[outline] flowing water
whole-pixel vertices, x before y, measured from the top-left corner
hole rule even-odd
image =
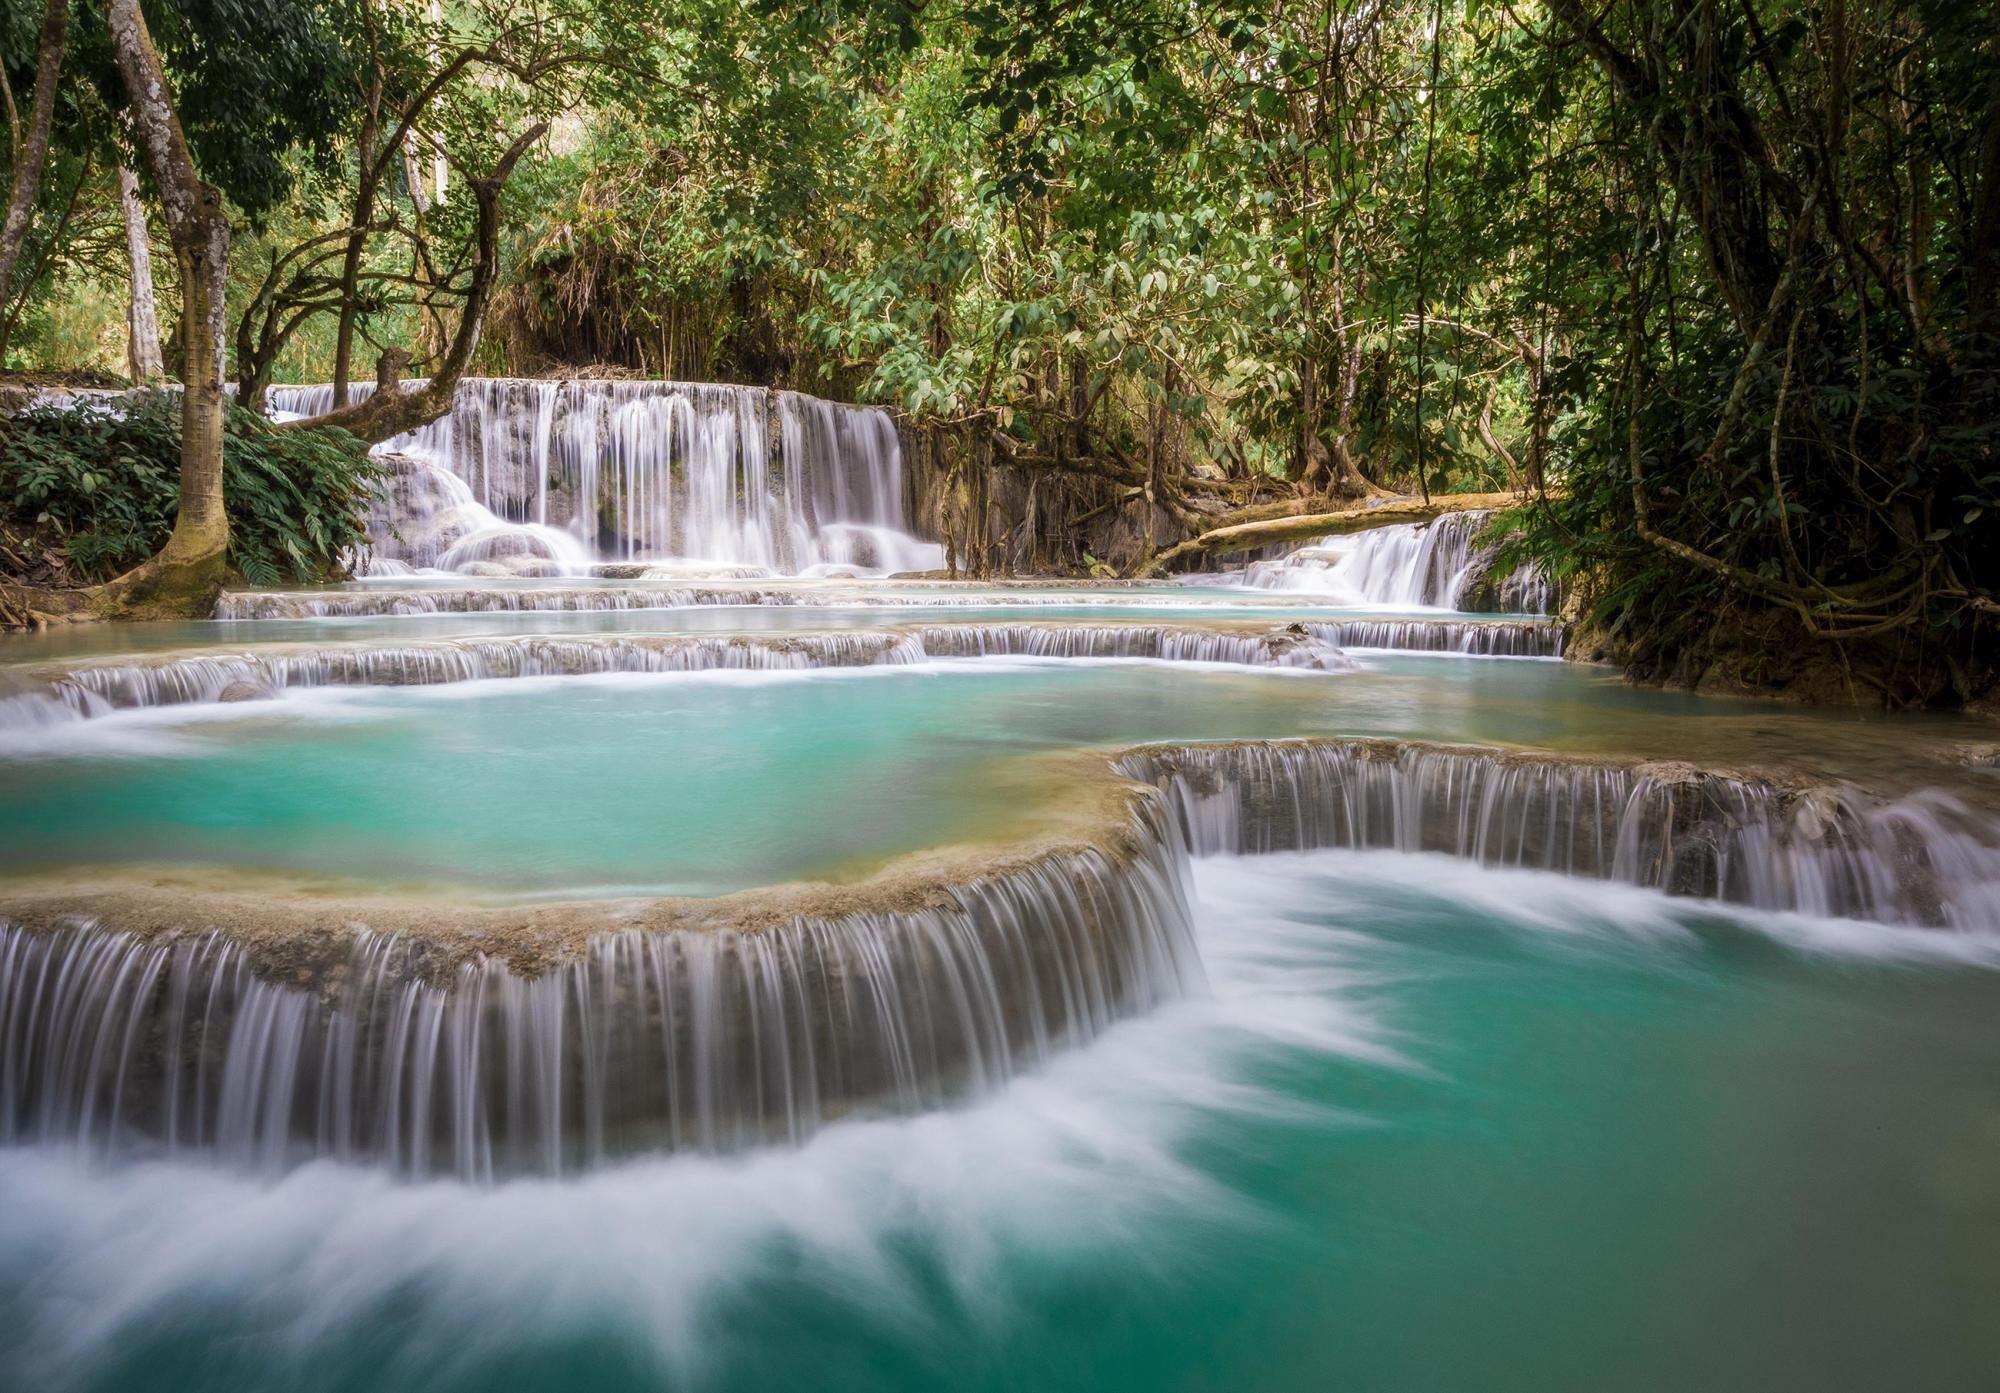
[[[842,1126],[750,1157],[645,1159],[576,1179],[473,1187],[324,1163],[274,1178],[165,1159],[104,1168],[31,1147],[0,1152],[0,1327],[13,1386],[118,1388],[694,1388],[1411,1389],[1984,1389],[1994,1368],[2000,1053],[1992,940],[1724,911],[1613,886],[1397,855],[1320,853],[1198,866],[1196,920],[1212,993],[1129,1022],[970,1107]]]
[[[1544,573],[1530,564],[1503,570],[1496,568],[1496,545],[1483,540],[1492,516],[1481,511],[1446,514],[1429,523],[1393,525],[1297,547],[1275,557],[1250,563],[1242,575],[1243,583],[1254,588],[1319,595],[1345,603],[1546,614],[1551,610],[1555,590]]]
[[[371,571],[388,577],[425,569],[490,576],[577,574],[595,562],[690,559],[756,574],[883,573],[942,568],[944,549],[909,535],[900,443],[886,412],[757,388],[638,381],[570,382],[473,378],[459,383],[449,416],[379,447],[391,470],[389,498],[376,520]],[[331,385],[271,388],[272,414],[285,418],[321,414],[332,407]]]
[[[1479,518],[1383,530],[1176,586],[964,585],[800,574],[920,569],[887,418],[787,394],[669,384],[470,382],[449,419],[403,442],[380,575],[349,586],[227,595],[219,619],[0,640],[0,1387],[47,1389],[997,1389],[1990,1390],[2000,1364],[2000,795],[1981,722],[1864,717],[1637,689],[1570,662],[1541,577],[1499,571]]]

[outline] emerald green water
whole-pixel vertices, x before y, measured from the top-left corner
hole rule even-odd
[[[0,1389],[294,1393],[844,1389],[1705,1393],[1990,1393],[2000,1368],[2000,930],[1944,933],[1724,910],[1621,887],[1382,852],[1197,862],[1196,930],[1213,993],[1128,1023],[993,1096],[923,1117],[834,1124],[798,1149],[649,1158],[572,1179],[471,1187],[319,1162],[270,1179],[187,1162],[87,1162],[55,1149],[0,1146]],[[1301,735],[1388,735],[1811,769],[1888,788],[1977,785],[1939,755],[1973,723],[1874,720],[1636,690],[1579,665],[1378,654],[1339,674],[1012,659],[827,673],[528,679],[433,688],[295,691],[276,701],[135,712],[0,734],[0,874],[150,864],[262,868],[495,897],[725,891],[810,874],[853,874],[896,852],[1035,825],[1038,755],[1146,741]],[[722,632],[869,627],[918,620],[1189,618],[1224,598],[1151,589],[1098,605],[900,611],[861,607],[445,616],[89,629],[0,644],[0,665],[170,648],[555,632]],[[1237,595],[1226,618],[1299,615]]]
[[[2000,1034],[1996,941],[1720,912],[1631,890],[1389,855],[1322,853],[1198,867],[1200,935],[1215,995],[1136,1022],[982,1104],[918,1119],[838,1126],[795,1153],[643,1163],[566,1183],[413,1186],[323,1164],[271,1182],[158,1164],[95,1172],[40,1153],[0,1152],[0,1382],[27,1389],[632,1389],[1479,1390],[1987,1390],[2000,1362]]]
[[[69,725],[0,733],[0,871],[163,863],[241,867],[394,882],[443,882],[494,895],[715,893],[858,867],[899,852],[1022,828],[1036,800],[1022,755],[1148,741],[1301,735],[1387,735],[1680,755],[1707,741],[1729,758],[1796,743],[1802,756],[1834,739],[1850,763],[1862,759],[1873,725],[1812,721],[1768,708],[1633,690],[1603,673],[1570,665],[1382,656],[1355,673],[1292,673],[1145,663],[984,660],[892,669],[784,674],[736,673],[494,681],[435,688],[294,691],[277,701],[130,712]],[[1892,742],[1884,756],[1907,765],[1907,752]]]

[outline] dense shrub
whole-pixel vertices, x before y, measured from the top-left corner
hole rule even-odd
[[[65,406],[43,405],[0,420],[0,517],[63,548],[73,569],[87,580],[102,580],[154,554],[171,531],[178,503],[180,403],[172,393],[141,393]],[[232,565],[251,583],[314,582],[338,576],[344,552],[366,544],[365,514],[383,473],[358,439],[339,429],[278,430],[254,414],[231,406],[228,413],[225,444],[225,494],[230,520]]]

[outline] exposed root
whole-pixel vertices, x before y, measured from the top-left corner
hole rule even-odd
[[[23,584],[0,580],[0,628],[40,629],[59,624],[114,620],[190,619],[210,617],[229,575],[226,545],[191,557],[176,556],[170,548],[122,575],[97,586],[70,589]]]

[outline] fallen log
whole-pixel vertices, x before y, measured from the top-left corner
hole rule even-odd
[[[1346,535],[1386,525],[1428,521],[1447,513],[1502,509],[1518,506],[1524,499],[1513,492],[1435,495],[1427,501],[1417,496],[1386,496],[1336,511],[1245,521],[1212,529],[1155,555],[1133,571],[1133,579],[1156,577],[1177,561],[1196,555],[1216,555],[1257,549],[1266,546],[1333,535]]]

